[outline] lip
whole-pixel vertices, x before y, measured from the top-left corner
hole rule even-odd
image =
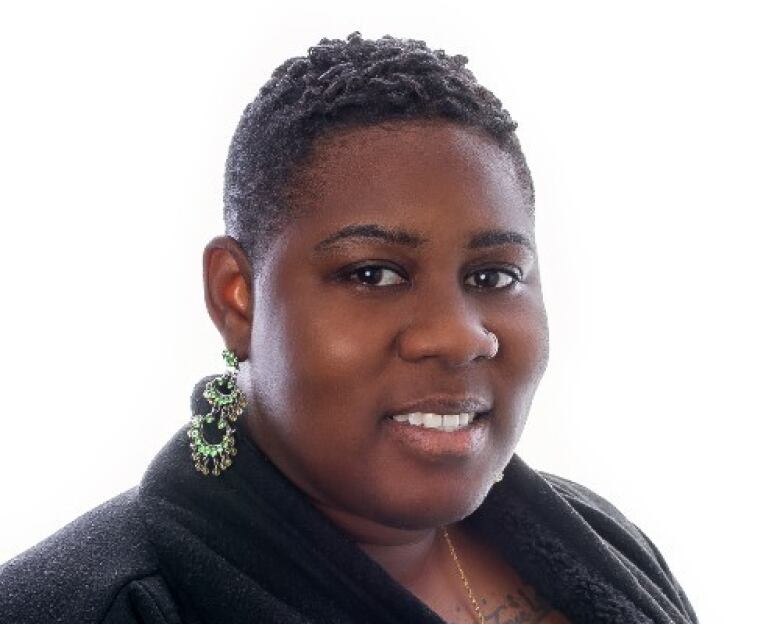
[[[437,395],[404,403],[387,411],[383,417],[388,418],[396,415],[420,412],[442,414],[459,414],[469,412],[474,412],[478,415],[488,412],[492,407],[491,402],[483,398],[474,396],[456,397],[449,395]]]
[[[466,427],[449,432],[401,423],[388,418],[382,421],[384,433],[409,454],[425,461],[449,459],[463,461],[478,454],[485,448],[490,418],[478,418]]]

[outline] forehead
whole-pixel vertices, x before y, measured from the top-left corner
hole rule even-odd
[[[329,228],[359,222],[385,223],[395,226],[413,224],[423,229],[479,228],[487,220],[494,225],[522,229],[532,237],[532,204],[517,175],[513,158],[481,130],[441,121],[404,121],[338,131],[315,142],[311,154],[294,179],[294,203],[302,219],[297,219],[297,226],[309,226],[320,233]],[[449,219],[457,215],[457,224]]]

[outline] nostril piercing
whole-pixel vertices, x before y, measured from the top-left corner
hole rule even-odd
[[[494,347],[491,354],[486,357],[489,359],[493,359],[497,354],[499,349],[499,345],[498,338],[494,333],[486,329],[484,331],[487,336],[494,342]]]

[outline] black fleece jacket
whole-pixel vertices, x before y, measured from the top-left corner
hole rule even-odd
[[[184,425],[152,461],[140,484],[90,511],[29,550],[0,566],[0,621],[4,624],[89,623],[200,624],[259,623],[400,623],[443,624],[440,618],[389,576],[323,516],[307,500],[256,447],[240,425],[236,435],[237,455],[233,466],[218,477],[204,476],[194,471]],[[523,579],[575,623],[698,623],[693,609],[654,544],[606,500],[574,482],[533,470],[516,455],[479,509],[465,521],[473,531],[496,545]],[[193,396],[199,396],[206,378],[197,385]]]

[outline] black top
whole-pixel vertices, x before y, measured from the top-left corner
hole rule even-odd
[[[184,426],[152,461],[140,485],[97,507],[22,554],[0,566],[0,623],[216,623],[400,623],[443,624],[440,617],[394,580],[307,501],[250,440],[239,419],[234,464],[217,478],[195,472]],[[574,623],[697,623],[697,619],[685,595],[652,542],[607,501],[577,483],[533,470],[516,455],[479,509],[464,522],[481,537],[496,545],[522,578]]]

